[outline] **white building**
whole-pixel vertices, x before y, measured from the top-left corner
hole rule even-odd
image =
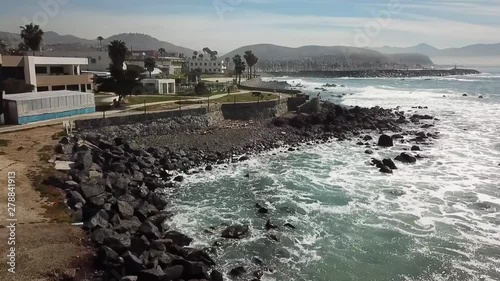
[[[175,94],[176,92],[175,79],[142,79],[141,82],[145,88],[149,91],[153,92],[155,94],[157,93],[162,95]]]
[[[0,56],[0,64],[2,68],[4,79],[12,78],[18,80],[24,80],[26,84],[32,84],[35,88],[34,92],[55,91],[64,90],[86,92],[92,92],[93,88],[92,74],[81,74],[81,65],[88,65],[88,58],[49,57],[29,56]]]
[[[224,74],[226,69],[225,62],[222,60],[218,60],[202,59],[204,60],[196,59],[188,59],[188,65],[189,71],[197,69],[201,69],[202,73],[213,74]]]

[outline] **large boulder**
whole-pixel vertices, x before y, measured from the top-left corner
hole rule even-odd
[[[232,225],[234,226],[230,226],[223,231],[222,233],[222,237],[226,238],[235,239],[240,239],[244,237],[249,231],[249,226],[247,225]]]
[[[396,169],[397,169],[397,168],[394,162],[390,159],[383,159],[382,163],[386,166],[393,170]]]
[[[105,245],[109,247],[115,251],[120,254],[125,253],[131,246],[131,240],[129,235],[125,234],[120,234],[116,233],[104,239],[104,245]]]
[[[127,273],[128,274],[135,275],[139,273],[141,271],[145,269],[145,267],[141,259],[140,259],[132,253],[128,251],[121,257],[123,257],[124,263]]]
[[[83,196],[87,199],[103,194],[105,192],[105,188],[97,182],[91,181],[92,182],[88,182],[82,183],[81,189]]]
[[[138,281],[161,281],[165,280],[165,274],[161,268],[159,267],[154,268],[140,271],[139,275],[138,273]]]
[[[395,158],[395,160],[405,163],[415,163],[417,161],[416,157],[413,156],[407,153],[401,153],[400,155]]]
[[[166,233],[165,232],[164,238],[172,240],[174,243],[180,246],[189,246],[193,239],[179,232],[175,231],[170,231]]]
[[[134,214],[134,210],[132,206],[128,203],[127,202],[118,200],[117,203],[117,209],[118,213],[122,219],[130,219]]]
[[[390,147],[394,146],[393,142],[393,138],[391,136],[385,135],[381,135],[379,138],[378,145],[381,146],[386,147]]]
[[[161,235],[159,230],[157,226],[155,225],[150,221],[145,221],[139,228],[138,232],[142,235],[146,236],[149,239],[157,239],[161,238]]]

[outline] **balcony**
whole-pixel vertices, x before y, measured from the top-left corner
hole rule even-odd
[[[37,87],[50,86],[61,85],[92,84],[92,74],[84,74],[82,75],[37,75]]]

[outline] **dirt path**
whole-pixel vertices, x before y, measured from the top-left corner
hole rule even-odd
[[[91,253],[86,244],[84,232],[78,227],[70,226],[71,218],[64,205],[64,199],[59,191],[53,187],[42,185],[42,174],[48,173],[53,165],[46,160],[50,157],[52,148],[57,142],[56,137],[62,130],[61,125],[57,125],[16,132],[0,134],[0,199],[0,280],[32,281],[37,280],[58,280],[55,275],[65,272],[72,275],[77,267],[83,266],[85,270],[77,270],[77,280],[83,280],[78,275],[84,275],[88,268],[88,260]],[[15,172],[16,214],[17,221],[16,232],[16,274],[7,272],[8,237],[10,233],[7,228],[7,176],[8,172]]]

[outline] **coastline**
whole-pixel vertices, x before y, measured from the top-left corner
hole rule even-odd
[[[310,145],[335,140],[360,139],[358,144],[373,148],[378,143],[366,132],[393,134],[395,140],[401,134],[416,134],[415,141],[428,137],[413,131],[403,131],[401,125],[432,119],[432,117],[416,115],[405,117],[405,113],[377,107],[369,109],[356,107],[349,109],[336,105],[327,104],[321,113],[306,115],[291,115],[258,121],[229,121],[213,128],[172,133],[164,137],[140,138],[142,141],[108,137],[87,133],[76,139],[62,138],[58,151],[67,153],[59,158],[71,159],[74,151],[76,165],[60,183],[60,187],[68,193],[68,205],[81,217],[98,253],[98,262],[105,276],[118,268],[128,275],[138,276],[140,281],[149,276],[164,276],[174,274],[187,280],[192,279],[222,280],[223,275],[217,267],[208,273],[216,264],[207,252],[201,249],[188,249],[192,239],[169,227],[169,218],[175,215],[164,209],[170,204],[165,189],[174,191],[183,180],[183,174],[211,170],[214,165],[246,160],[262,152],[283,146],[292,152],[302,143]],[[228,239],[242,239],[247,231],[245,226],[233,225],[228,227],[230,235],[221,234]],[[386,165],[375,161],[374,165],[383,170]],[[158,250],[165,255],[157,256]]]

